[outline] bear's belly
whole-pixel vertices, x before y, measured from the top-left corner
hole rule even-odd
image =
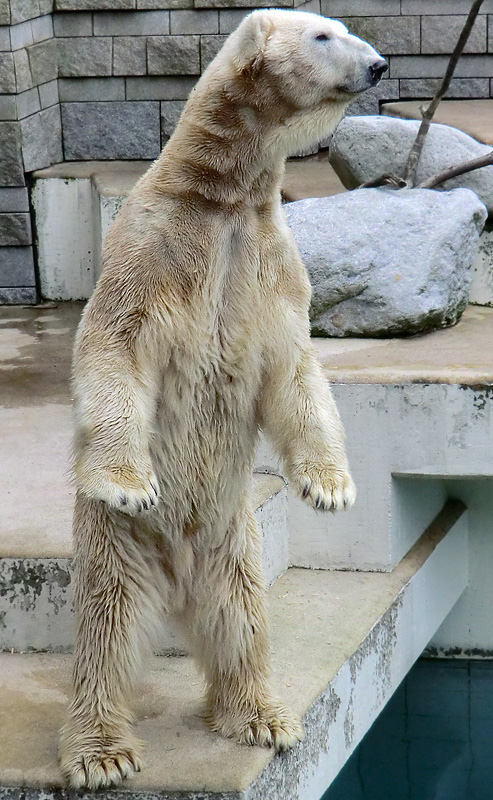
[[[161,496],[159,515],[162,524],[179,532],[191,517],[200,525],[209,540],[224,531],[249,490],[258,433],[257,406],[260,384],[260,359],[251,358],[238,369],[217,362],[204,365],[170,362],[162,377],[162,387],[157,406],[151,449],[153,465],[160,484]]]

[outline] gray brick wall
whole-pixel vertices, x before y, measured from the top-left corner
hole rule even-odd
[[[172,133],[188,95],[229,34],[252,8],[272,6],[272,0],[0,0],[0,302],[33,302],[36,297],[25,173],[65,159],[153,159]],[[301,8],[344,20],[351,31],[369,41],[391,62],[386,80],[350,107],[349,114],[378,113],[382,101],[432,97],[445,68],[472,0],[308,0],[278,0],[275,6]],[[493,98],[493,0],[486,0],[448,93],[449,98]]]
[[[63,158],[58,89],[58,68],[54,33],[52,0],[0,0],[0,303],[34,303],[37,299],[32,240],[32,232],[25,173],[37,168],[48,165]]]

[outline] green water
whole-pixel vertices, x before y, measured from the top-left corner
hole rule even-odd
[[[414,667],[321,800],[493,800],[493,661],[450,661],[421,659]]]

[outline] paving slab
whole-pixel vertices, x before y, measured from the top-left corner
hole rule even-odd
[[[453,327],[413,337],[389,339],[312,339],[315,350],[329,380],[336,383],[408,384],[421,383],[457,384],[467,386],[493,385],[493,309],[469,305],[458,324]]]
[[[270,751],[239,745],[210,732],[199,717],[204,684],[189,657],[154,659],[136,694],[137,733],[146,743],[146,769],[126,785],[125,796],[159,795],[162,799],[188,797],[263,800],[309,798],[319,796],[350,754],[465,587],[467,580],[467,526],[464,506],[457,501],[449,502],[416,546],[391,574],[369,574],[291,569],[270,589],[269,606],[274,683],[286,702],[305,717],[307,740],[291,752],[274,758]],[[69,695],[70,658],[64,656],[4,654],[0,655],[0,783],[4,796],[20,798],[15,787],[34,796],[54,797],[62,783],[56,760],[57,733],[62,722]],[[313,787],[318,774],[318,794]]]
[[[482,100],[443,100],[438,107],[433,119],[434,122],[451,126],[460,129],[472,137],[485,144],[493,146],[493,99],[484,99]],[[421,119],[420,107],[430,101],[421,100],[419,101],[408,101],[389,103],[384,104],[381,109],[381,114],[399,117],[403,119]]]

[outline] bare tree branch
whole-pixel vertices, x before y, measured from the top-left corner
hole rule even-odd
[[[390,173],[386,173],[376,179],[368,181],[356,187],[357,189],[366,188],[375,188],[386,185],[396,189],[402,188],[406,188],[406,184],[404,179],[398,177]]]
[[[460,175],[488,166],[493,165],[493,150],[484,156],[471,160],[450,168],[429,178],[420,184],[417,188],[422,188],[431,189],[444,182]]]
[[[443,80],[431,102],[427,108],[421,108],[422,122],[408,158],[404,178],[408,187],[415,186],[416,173],[424,142],[437,107],[447,91],[456,68],[484,0],[474,0],[463,29],[451,57]]]

